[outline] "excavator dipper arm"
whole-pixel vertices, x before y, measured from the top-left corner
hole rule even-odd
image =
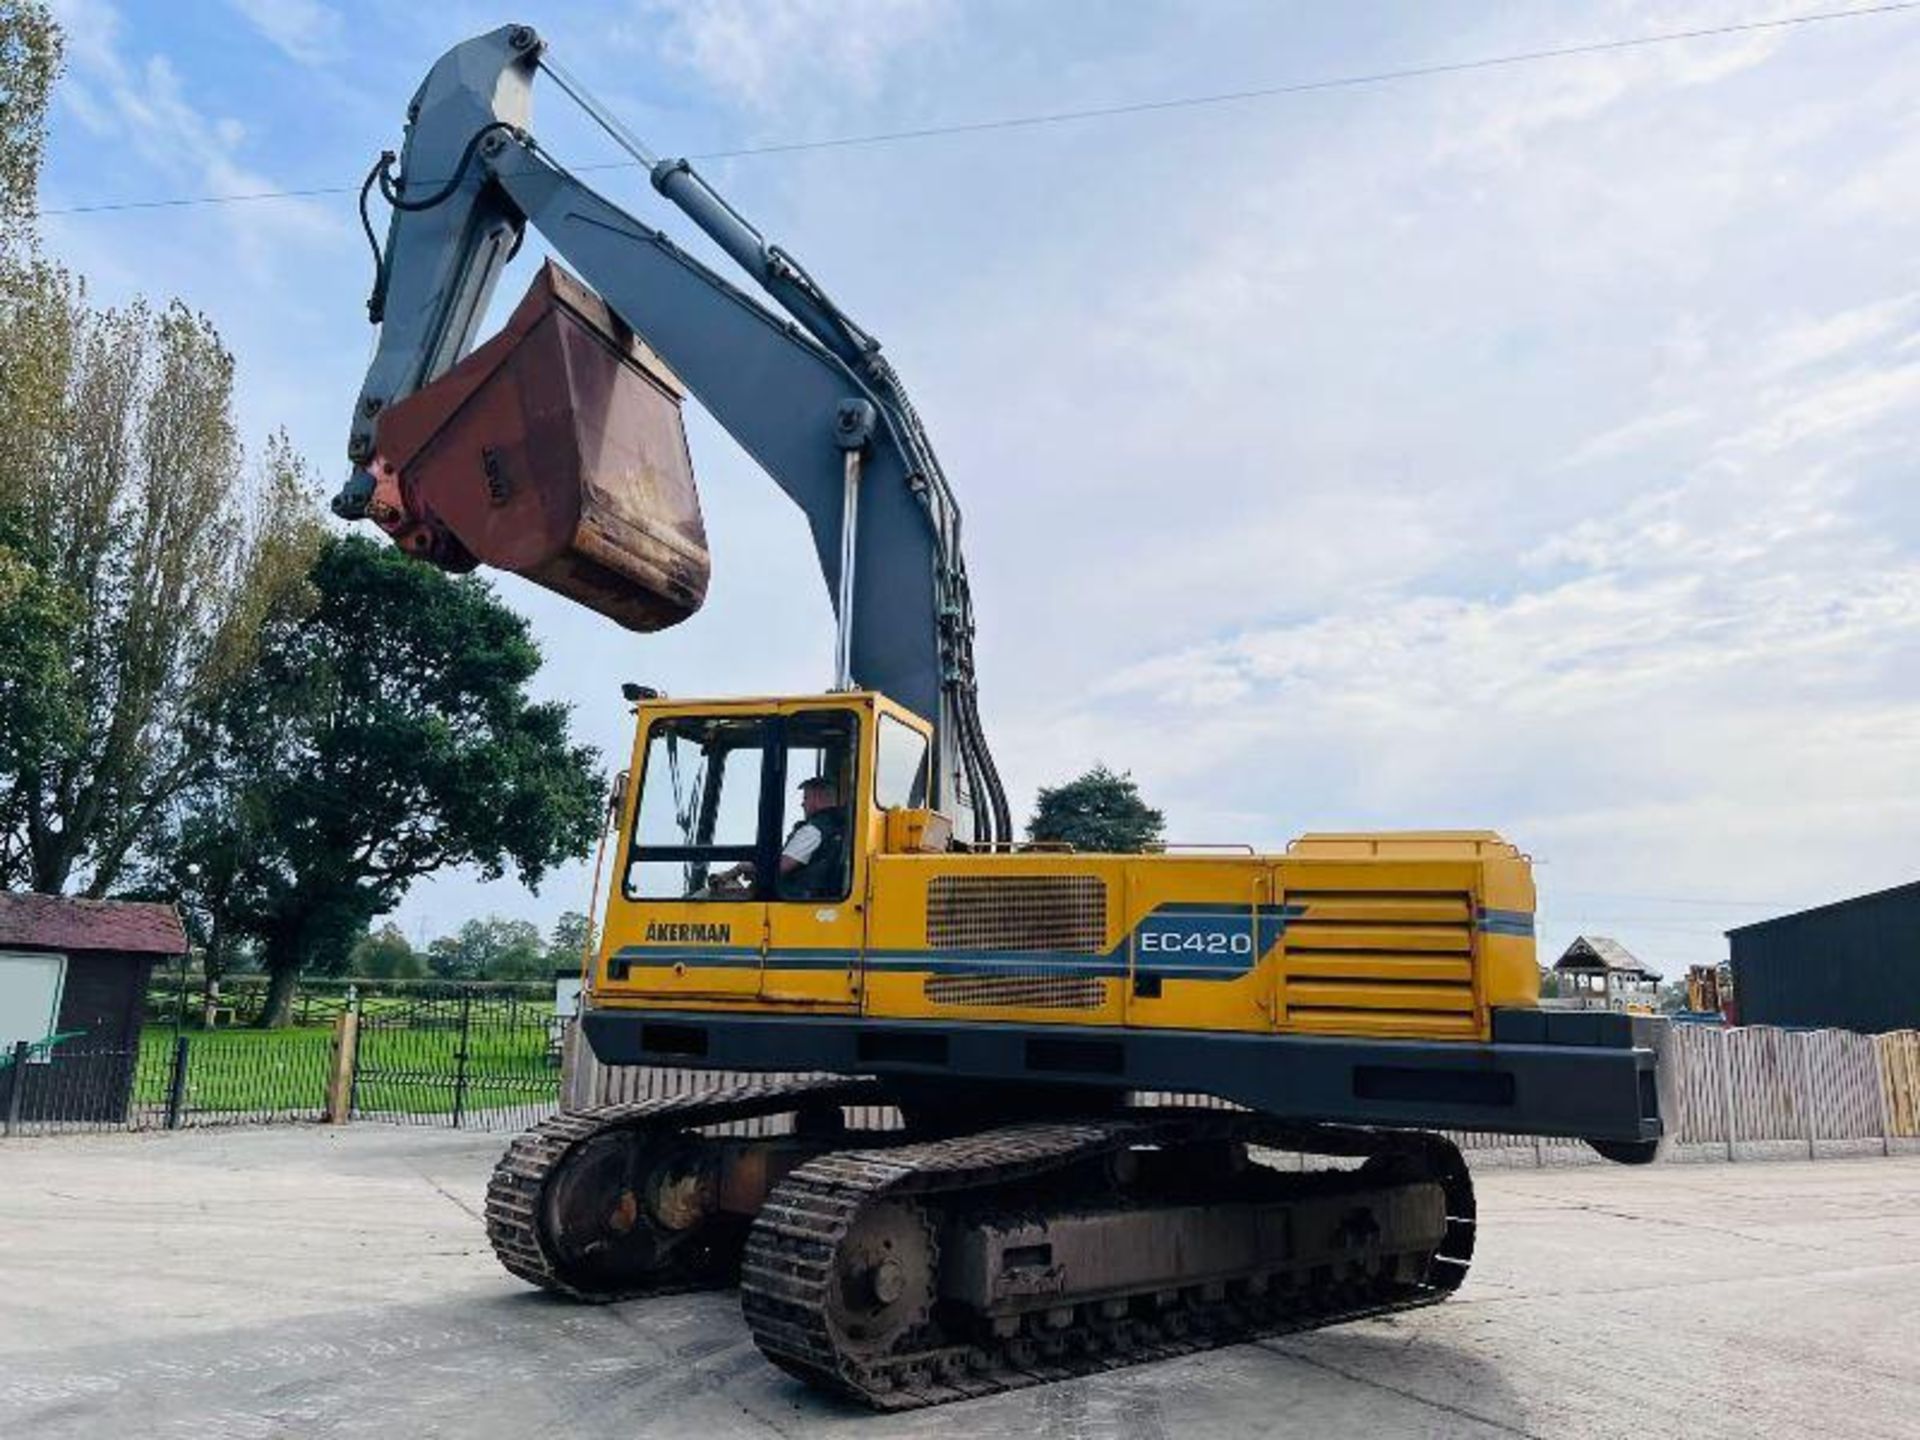
[[[1005,801],[981,732],[975,697],[971,613],[959,543],[959,512],[905,391],[873,340],[843,315],[795,262],[764,240],[681,161],[650,162],[654,186],[708,233],[787,314],[780,315],[590,188],[551,159],[528,133],[531,83],[544,47],[531,28],[513,25],[459,45],[435,66],[412,103],[393,215],[369,313],[384,327],[354,418],[349,451],[358,468],[334,508],[352,519],[369,513],[381,415],[449,370],[468,353],[497,279],[530,223],[807,516],[819,565],[842,625],[842,682],[884,691],[935,723],[939,757],[934,804],[956,813],[963,835],[981,842],[1012,839]]]

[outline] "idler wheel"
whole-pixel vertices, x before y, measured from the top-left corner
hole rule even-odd
[[[828,1290],[826,1320],[838,1349],[851,1359],[866,1360],[885,1356],[901,1338],[928,1322],[935,1296],[938,1254],[926,1215],[914,1204],[889,1201],[863,1212],[834,1253],[834,1275]]]

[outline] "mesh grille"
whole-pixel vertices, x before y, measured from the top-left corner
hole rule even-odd
[[[931,1003],[954,1006],[1066,1009],[1097,1009],[1105,1003],[1105,986],[1100,978],[1061,972],[1017,971],[955,976],[929,976],[924,983],[924,997]]]
[[[931,880],[928,896],[927,943],[932,948],[940,950],[1053,951],[1096,954],[1104,951],[1106,938],[1106,885],[1100,877],[1087,875],[1022,875],[1014,876],[943,876]]]

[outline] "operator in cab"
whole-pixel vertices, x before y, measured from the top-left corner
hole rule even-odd
[[[780,854],[775,889],[778,898],[785,900],[840,898],[844,888],[846,848],[846,815],[840,804],[837,784],[831,776],[815,774],[800,783],[802,816],[785,838]],[[755,866],[748,860],[714,877],[711,888],[717,892],[745,891],[752,888]]]
[[[831,776],[815,775],[800,783],[802,817],[782,843],[776,889],[782,899],[837,898],[843,887],[846,829],[845,814],[840,805],[837,784]]]

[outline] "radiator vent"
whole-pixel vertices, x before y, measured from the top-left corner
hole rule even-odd
[[[1466,1037],[1479,1032],[1475,982],[1474,908],[1471,895],[1439,892],[1288,891],[1285,897],[1295,915],[1286,928],[1284,997],[1290,1029],[1349,1034],[1419,1034]]]
[[[968,975],[930,975],[924,982],[924,997],[932,1004],[967,1007],[1059,1009],[1099,1009],[1106,1001],[1105,983],[1098,977],[1064,971],[1023,970],[986,972]]]
[[[1094,875],[1013,875],[1009,876],[945,876],[932,879],[928,893],[927,945],[932,949],[1099,954],[1106,949],[1107,901],[1105,881]]]

